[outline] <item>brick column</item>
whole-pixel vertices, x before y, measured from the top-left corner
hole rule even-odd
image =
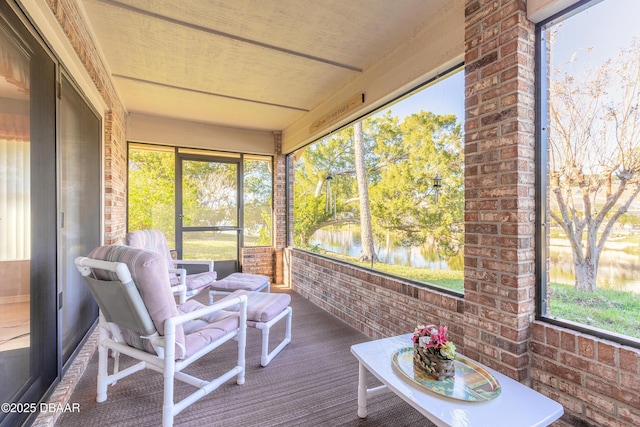
[[[520,381],[528,379],[529,356],[528,349],[535,306],[534,247],[535,179],[534,144],[534,25],[526,19],[526,2],[519,0],[499,0],[493,1],[467,0],[465,10],[465,113],[466,210],[464,347],[466,354]]]
[[[127,214],[127,175],[128,171],[127,158],[127,146],[125,132],[124,114],[114,114],[110,111],[105,117],[105,172],[105,244],[119,244],[126,234]]]
[[[286,156],[282,154],[282,132],[274,132],[274,139],[275,150],[274,165],[273,215],[274,263],[274,282],[280,284],[284,283],[284,264],[283,259],[286,242],[286,213],[286,193]]]

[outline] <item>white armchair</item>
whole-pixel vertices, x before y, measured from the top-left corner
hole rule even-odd
[[[244,384],[247,311],[247,296],[237,296],[207,307],[193,299],[177,306],[170,286],[165,259],[155,252],[118,245],[97,247],[86,257],[78,257],[75,262],[99,306],[99,361],[97,385],[97,402],[107,400],[107,388],[120,379],[147,368],[163,373],[164,381],[164,395],[162,409],[162,426],[172,427],[174,417],[188,406],[216,389],[225,382],[237,376],[237,384]],[[212,380],[200,379],[184,373],[183,369],[231,339],[237,340],[237,360],[234,367]],[[127,355],[141,362],[120,371],[115,366],[113,374],[107,374],[108,350]],[[174,403],[174,380],[180,380],[198,389],[180,401]]]

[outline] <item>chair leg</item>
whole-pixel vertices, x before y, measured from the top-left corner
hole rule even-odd
[[[163,422],[162,427],[172,427],[173,423],[173,413],[174,405],[173,398],[174,376],[174,372],[169,372],[166,369],[164,373],[164,395],[163,412],[162,416]]]
[[[246,316],[242,315],[240,322],[240,327],[238,333],[236,337],[238,344],[238,352],[237,365],[240,369],[240,372],[238,373],[236,382],[239,386],[245,383],[246,364]]]
[[[109,351],[103,343],[110,336],[103,325],[100,325],[99,327],[98,362],[97,389],[97,393],[96,402],[104,402],[107,398],[107,388],[109,384],[108,379],[108,365]],[[101,318],[102,314],[100,314]]]
[[[176,374],[175,357],[175,345],[176,341],[175,334],[176,325],[169,319],[165,325],[163,365],[162,374],[163,374],[164,384],[162,415],[163,427],[173,427],[174,409],[174,379]]]
[[[287,345],[291,342],[291,327],[292,311],[291,307],[287,307],[283,312],[267,322],[260,322],[256,324],[256,328],[261,329],[262,333],[261,366],[266,367],[274,357]],[[271,326],[272,326],[285,316],[286,316],[286,322],[285,337],[276,348],[269,353],[269,334]]]

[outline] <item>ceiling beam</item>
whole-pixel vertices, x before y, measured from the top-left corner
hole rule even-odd
[[[238,97],[216,93],[190,88],[178,86],[162,83],[119,74],[112,74],[113,78],[118,78],[136,82],[178,90],[191,92],[201,94],[229,99],[258,104],[281,108],[295,110],[305,112],[309,112],[308,109],[292,106],[261,101],[257,100]]]
[[[322,63],[356,72],[363,72],[361,68],[348,64],[342,63],[296,51],[250,39],[231,34],[188,22],[183,21],[130,5],[122,3],[116,0],[99,0],[104,3],[136,13],[167,22],[210,34],[221,37],[271,50],[309,60]]]

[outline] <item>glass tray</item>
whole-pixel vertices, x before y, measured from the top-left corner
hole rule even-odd
[[[487,401],[495,398],[501,393],[501,387],[497,380],[487,371],[468,358],[458,355],[454,361],[455,371],[455,376],[439,382],[420,369],[414,368],[413,359],[414,347],[406,347],[396,351],[392,359],[393,366],[407,379],[423,388],[440,395],[454,399],[474,402]]]

